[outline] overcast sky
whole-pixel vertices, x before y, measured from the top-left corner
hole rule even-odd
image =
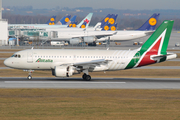
[[[54,8],[57,6],[61,7],[59,8],[67,7],[71,8],[80,7],[91,7],[95,9],[100,8],[106,8],[125,9],[140,10],[147,9],[145,10],[162,9],[180,9],[180,0],[2,0],[2,6],[33,6],[33,8]]]

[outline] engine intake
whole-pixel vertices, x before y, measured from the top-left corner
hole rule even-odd
[[[52,70],[52,75],[53,75],[57,77],[69,77],[73,75],[76,71],[75,72],[75,67],[71,66],[56,66],[54,70]]]
[[[82,40],[78,38],[72,38],[71,40],[70,38],[70,42],[69,40],[70,44],[75,45],[80,44],[78,43],[82,42]]]
[[[88,43],[92,43],[97,40],[96,39],[95,37],[84,37],[83,40],[84,38],[84,42]]]

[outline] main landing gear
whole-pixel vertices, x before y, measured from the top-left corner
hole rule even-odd
[[[91,76],[86,74],[85,72],[82,77],[84,80],[89,81],[91,80]]]

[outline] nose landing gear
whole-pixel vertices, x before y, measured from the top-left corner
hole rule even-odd
[[[32,72],[34,72],[34,70],[23,70],[29,72],[28,74],[29,74],[27,78],[29,80],[33,79],[32,78],[31,74],[32,76]]]

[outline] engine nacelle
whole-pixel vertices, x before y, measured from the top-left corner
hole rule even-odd
[[[56,76],[57,77],[70,77],[71,76],[76,72],[74,68],[76,67],[70,66],[56,66],[54,70],[52,71],[52,75]]]
[[[89,37],[87,36],[82,38],[85,40],[83,41],[87,43],[91,43],[97,40],[96,39],[95,37]]]
[[[75,45],[80,44],[78,43],[82,42],[82,40],[78,38],[72,38],[71,40],[70,38],[70,42],[69,40],[70,44]]]

